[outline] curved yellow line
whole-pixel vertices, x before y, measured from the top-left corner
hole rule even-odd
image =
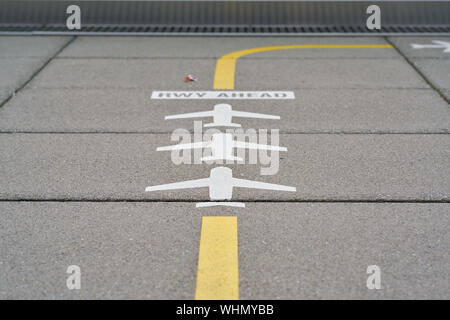
[[[392,48],[392,45],[372,45],[369,44],[365,45],[293,45],[277,46],[254,48],[237,51],[226,54],[217,60],[215,72],[213,88],[218,90],[225,89],[231,90],[234,89],[236,61],[240,57],[255,53],[262,52],[279,50],[302,49],[317,49],[321,48],[332,49],[355,48]]]

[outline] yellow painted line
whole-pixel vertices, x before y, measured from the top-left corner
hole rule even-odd
[[[208,217],[202,217],[202,223],[198,265],[197,280],[195,298],[197,300],[239,300],[238,254],[237,217],[206,216]]]
[[[369,44],[365,45],[296,45],[276,46],[255,48],[242,50],[229,53],[218,59],[216,65],[213,88],[217,90],[233,90],[234,88],[235,77],[236,61],[240,57],[255,53],[262,52],[280,50],[303,49],[318,49],[322,48],[329,49],[337,49],[352,48],[356,49],[363,48],[369,48],[373,49],[378,48],[392,48],[392,45],[372,45]]]

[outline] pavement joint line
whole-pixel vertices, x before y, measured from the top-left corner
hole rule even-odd
[[[48,60],[45,61],[43,65],[34,72],[29,79],[24,82],[19,88],[13,90],[13,93],[7,98],[2,102],[0,104],[0,108],[2,107],[9,101],[19,92],[31,82],[48,64],[66,48],[76,39],[76,37],[72,37],[71,39],[55,52],[55,54],[51,56]]]
[[[278,37],[288,37],[292,38],[305,37],[336,37],[341,38],[364,37],[378,38],[383,36],[412,37],[425,37],[450,36],[450,32],[391,32],[362,32],[348,33],[332,32],[314,33],[310,32],[304,33],[261,33],[257,32],[253,33],[236,33],[232,32],[228,33],[213,33],[207,32],[203,33],[181,32],[175,32],[171,33],[163,32],[91,32],[59,31],[0,31],[0,36],[65,36],[69,35],[78,36],[118,36],[155,37],[190,37],[194,38],[199,37],[223,37],[244,38],[251,37],[264,38],[277,36]]]
[[[238,253],[238,244],[237,217],[233,216],[203,216],[202,220],[201,235],[199,248],[198,265],[195,298],[197,300],[239,300]]]
[[[392,44],[370,44],[346,45],[342,44],[338,45],[326,44],[306,44],[302,45],[291,45],[263,47],[247,49],[232,52],[224,55],[218,59],[217,59],[215,71],[213,88],[216,90],[234,90],[235,86],[235,81],[236,61],[241,57],[256,53],[271,51],[299,49],[355,49],[368,48],[372,49],[383,48],[393,48]]]
[[[422,78],[432,89],[440,95],[440,97],[450,105],[450,99],[446,97],[444,93],[431,82],[424,74],[398,47],[394,46],[396,45],[387,37],[385,37],[385,41],[391,44],[392,46],[405,60]]]
[[[281,200],[275,199],[268,200],[262,199],[234,199],[233,202],[256,203],[406,203],[412,203],[410,204],[419,203],[450,203],[450,199],[433,200],[413,199],[310,199],[306,198],[304,199]],[[98,199],[78,198],[68,199],[48,198],[44,199],[28,198],[8,198],[0,199],[0,203],[3,202],[57,202],[62,203],[66,202],[71,203],[87,202],[98,203],[127,203],[125,202],[134,203],[195,203],[201,201],[207,201],[204,199],[123,199]]]
[[[116,57],[86,56],[82,57],[60,56],[54,58],[57,60],[216,60],[221,57],[161,57],[157,56],[153,57]],[[245,57],[244,60],[353,60],[356,58],[346,57]],[[402,60],[402,57],[383,57],[385,58],[377,57],[357,57],[358,60]]]
[[[348,131],[284,131],[280,130],[278,134],[293,135],[443,135],[450,134],[450,130],[446,129],[442,129],[442,131],[421,131],[413,132],[407,131],[403,132],[401,131],[396,132],[386,131],[362,131],[358,132]],[[83,135],[90,135],[88,134],[96,135],[109,134],[113,135],[118,134],[141,135],[169,135],[173,132],[163,131],[90,131],[0,131],[0,134],[42,134]],[[192,134],[195,130],[186,130]]]
[[[350,90],[358,91],[363,90],[370,91],[393,90],[393,91],[400,90],[414,90],[433,91],[433,88],[421,87],[395,87],[391,86],[389,87],[371,88],[349,87],[341,88],[343,87],[319,87],[308,87],[294,88],[289,91],[296,90],[309,90],[322,91],[323,89],[334,90],[345,90],[352,91]],[[91,90],[93,91],[101,89],[108,89],[129,90],[146,91],[149,89],[146,87],[139,87],[135,86],[131,87],[113,86],[109,87],[95,87],[97,86],[81,87],[74,86],[66,87],[50,87],[41,86],[37,87],[33,87],[25,88],[25,90],[70,90],[74,89],[87,90]],[[179,91],[190,91],[188,90],[176,90]],[[198,91],[208,91],[206,90],[195,90]],[[211,101],[216,101],[216,99],[211,99]],[[254,90],[247,90],[250,91],[256,91]],[[269,89],[264,91],[270,91]],[[275,91],[281,91],[280,89]],[[245,101],[244,99],[239,101]]]
[[[391,87],[393,86],[385,87],[379,87],[375,88],[363,87],[321,87],[318,86],[314,87],[295,87],[291,88],[291,91],[296,90],[371,90],[375,91],[390,90],[432,90],[432,88],[416,87]],[[100,87],[92,86],[87,87],[79,86],[57,87],[49,86],[41,86],[37,87],[31,87],[27,90],[33,89],[34,90],[38,89],[41,90],[70,90],[74,89],[83,90],[102,90],[106,89],[127,90],[149,90],[149,87],[144,87],[132,86],[128,87],[120,86],[102,86]],[[207,100],[215,101],[211,99],[205,99],[202,101],[209,101]],[[246,100],[235,99],[235,101],[244,101]],[[182,91],[189,91],[187,90],[179,90]],[[252,89],[247,91],[253,91]],[[225,98],[221,100],[227,100]]]

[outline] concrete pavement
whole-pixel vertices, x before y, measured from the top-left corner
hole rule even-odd
[[[319,203],[248,203],[244,212],[229,208],[221,208],[221,215],[238,215],[239,232],[240,295],[242,299],[438,299],[448,296],[448,226],[443,218],[448,217],[448,204],[403,204],[381,203],[375,204]],[[0,274],[0,298],[115,299],[191,299],[195,288],[195,279],[201,221],[202,216],[217,215],[217,208],[194,209],[191,203],[124,203],[2,202],[0,206],[1,257]],[[82,267],[82,290],[66,290],[64,278],[67,265],[78,264]],[[368,290],[366,286],[366,267],[374,263],[382,268],[382,290]]]
[[[129,59],[149,58],[208,59],[216,59],[227,53],[249,48],[298,44],[386,44],[385,39],[376,37],[365,38],[361,37],[305,37],[300,40],[289,37],[209,37],[205,38],[199,37],[155,37],[150,40],[137,37],[79,37],[76,42],[61,53],[57,58],[84,59],[90,58]],[[259,53],[257,57],[262,58],[284,59],[319,58],[399,58],[398,53],[389,49],[380,49],[375,51],[370,49],[361,49],[356,52],[350,49],[343,49],[327,51],[312,49],[303,49],[301,50],[284,50]],[[255,59],[256,56],[247,56],[240,59]]]
[[[448,159],[450,155],[450,138],[446,135],[326,135],[280,135],[280,145],[287,147],[288,151],[279,153],[278,157],[266,159],[257,155],[257,164],[251,164],[248,152],[244,164],[231,165],[234,177],[280,184],[297,187],[297,192],[279,192],[249,189],[235,190],[235,199],[244,200],[373,200],[448,201],[450,186]],[[191,189],[145,193],[145,187],[167,183],[209,177],[210,169],[218,165],[198,164],[188,164],[174,165],[171,160],[171,152],[156,152],[156,147],[174,144],[167,134],[5,134],[0,137],[0,148],[9,151],[1,154],[0,178],[3,182],[0,187],[0,193],[8,199],[77,200],[143,200],[148,199],[161,200],[208,200],[208,189]],[[273,175],[261,175],[261,168],[268,170],[274,167]],[[189,152],[192,162],[195,153]],[[279,168],[276,172],[277,161]]]
[[[246,59],[239,61],[236,74],[237,84],[236,88],[243,90],[272,90],[324,88],[350,89],[354,88],[363,89],[405,88],[424,89],[429,88],[425,82],[407,63],[400,59],[385,59],[381,64],[379,59],[312,59]],[[194,59],[190,58],[180,59],[106,59],[102,58],[94,59],[86,59],[56,59],[26,87],[33,88],[123,88],[127,89],[136,88],[143,88],[149,90],[210,90],[214,75],[215,59]],[[178,74],[186,75],[192,73],[202,80],[186,85],[183,81],[184,77],[179,78]]]
[[[365,89],[298,89],[293,91],[297,99],[280,101],[261,100],[233,101],[233,109],[279,115],[281,120],[272,120],[240,118],[239,122],[246,128],[279,128],[281,133],[445,133],[450,131],[450,116],[448,104],[432,89],[411,89],[405,90],[387,89],[383,90]],[[0,132],[99,132],[170,133],[177,128],[194,129],[193,119],[184,119],[164,121],[165,115],[211,110],[214,104],[228,102],[219,100],[150,100],[147,89],[115,89],[109,88],[87,89],[77,88],[73,89],[61,88],[42,89],[37,88],[24,90],[2,108],[2,117],[0,117]],[[198,120],[209,121],[206,117]]]
[[[70,41],[71,37],[2,37],[0,44],[0,70],[2,70],[2,74],[0,77],[0,105],[8,98],[12,95],[28,81],[32,78],[34,74],[48,62],[60,50]]]
[[[9,72],[0,74],[0,97],[7,99],[12,91],[28,83],[0,109],[0,298],[85,299],[89,298],[194,299],[201,223],[201,216],[237,215],[239,244],[239,290],[241,299],[426,299],[449,298],[448,250],[449,206],[450,104],[439,95],[450,91],[445,71],[450,61],[441,49],[411,49],[411,43],[430,43],[434,38],[183,38],[79,37],[75,39],[54,37],[1,37],[0,42],[0,64]],[[289,148],[278,157],[280,171],[273,175],[261,175],[262,164],[232,164],[234,177],[295,186],[296,193],[235,189],[232,199],[246,201],[246,209],[218,207],[196,209],[193,200],[209,201],[208,188],[144,193],[145,186],[207,177],[213,165],[173,165],[169,152],[156,152],[157,147],[174,144],[169,135],[178,127],[192,131],[194,119],[164,121],[165,115],[208,110],[218,103],[231,103],[235,110],[281,115],[281,120],[238,119],[244,128],[280,129],[280,145]],[[395,48],[369,49],[312,49],[269,51],[240,58],[236,67],[236,90],[287,90],[295,92],[296,100],[151,100],[151,92],[157,90],[212,90],[216,59],[230,52],[254,47],[297,44],[386,44],[393,43]],[[82,269],[82,290],[68,290],[66,268],[74,263]],[[382,272],[382,290],[369,290],[366,286],[368,265],[378,265]],[[187,73],[198,77],[198,82],[184,83]]]
[[[450,37],[415,37],[410,39],[400,38],[393,38],[389,39],[394,43],[409,62],[413,64],[427,79],[427,80],[445,96],[447,100],[450,100],[450,78],[448,68],[449,52],[445,52],[444,48],[428,48],[416,49],[411,46],[411,44],[427,45],[440,45],[433,42],[434,41],[438,41],[450,43]]]

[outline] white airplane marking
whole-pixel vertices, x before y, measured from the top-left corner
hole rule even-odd
[[[209,178],[185,181],[173,183],[154,186],[150,186],[145,189],[146,192],[182,189],[194,188],[209,187],[209,196],[211,200],[231,200],[232,197],[233,187],[249,188],[269,190],[273,190],[295,192],[297,188],[293,187],[255,181],[233,178],[232,173],[232,169],[225,167],[216,167],[211,170]],[[225,201],[223,205],[227,205]]]
[[[208,157],[202,157],[199,161],[222,160],[243,161],[242,158],[233,156],[233,148],[252,149],[262,150],[281,151],[287,151],[287,148],[283,147],[273,146],[239,141],[233,140],[233,135],[229,133],[214,133],[212,137],[211,141],[200,142],[159,147],[155,150],[160,151],[183,150],[189,149],[211,148],[212,156]]]
[[[213,123],[205,124],[204,127],[220,127],[224,126],[229,127],[241,127],[241,125],[239,124],[232,123],[232,117],[254,118],[261,119],[280,119],[279,116],[256,113],[245,112],[232,110],[232,106],[228,104],[218,104],[214,106],[214,110],[210,111],[198,112],[182,114],[173,115],[165,117],[166,120],[177,119],[193,118],[204,117],[213,117]]]

